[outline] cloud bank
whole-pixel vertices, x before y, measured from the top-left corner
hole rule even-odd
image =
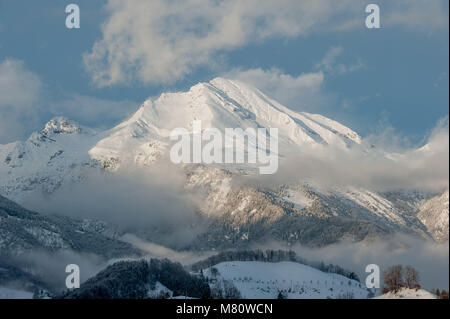
[[[318,32],[339,32],[364,29],[366,2],[358,0],[344,0],[340,1],[328,0],[283,0],[275,2],[270,0],[226,1],[197,0],[175,1],[156,0],[152,1],[140,0],[131,1],[109,0],[104,7],[108,17],[102,26],[102,37],[94,43],[92,49],[84,54],[84,64],[94,83],[100,87],[138,82],[146,84],[172,83],[183,78],[197,68],[207,66],[214,66],[219,55],[253,43],[258,43],[271,38],[294,38]],[[402,27],[409,30],[430,32],[448,28],[448,14],[445,1],[435,1],[430,5],[424,0],[403,0],[394,2],[388,1],[380,1],[383,27]]]
[[[62,214],[78,218],[85,218],[105,221],[113,225],[118,226],[121,233],[136,233],[141,237],[159,244],[175,248],[184,247],[202,231],[204,226],[201,216],[196,212],[201,197],[196,192],[189,192],[184,189],[185,176],[181,168],[171,163],[168,158],[164,157],[151,166],[144,169],[132,166],[120,168],[115,173],[91,172],[82,183],[67,184],[53,193],[51,197],[45,197],[38,193],[28,196],[22,204],[26,207],[44,213]]]
[[[350,72],[354,72],[364,67],[364,63],[359,59],[351,64],[339,63],[338,59],[344,51],[344,48],[340,46],[333,46],[326,52],[324,57],[315,64],[314,71],[300,74],[296,76],[288,74],[277,68],[265,69],[258,68],[252,69],[244,69],[236,68],[223,74],[222,77],[238,80],[254,86],[271,98],[292,109],[298,111],[312,111],[317,112],[322,108],[326,108],[337,103],[335,94],[324,90],[326,79],[332,76],[340,76]]]
[[[303,73],[297,76],[286,74],[280,70],[275,68],[268,70],[258,68],[246,70],[235,69],[223,75],[225,78],[229,78],[241,81],[252,85],[260,90],[270,97],[284,105],[289,107],[294,110],[301,110],[316,109],[328,101],[326,94],[324,94],[322,88],[324,80],[324,73],[321,71],[307,73]]]
[[[418,189],[430,191],[441,191],[449,188],[449,135],[448,118],[440,121],[431,133],[425,145],[419,148],[406,148],[397,144],[398,137],[389,130],[385,130],[383,134],[370,136],[364,139],[360,145],[355,145],[348,149],[335,148],[331,146],[320,148],[309,149],[305,146],[302,150],[289,153],[279,162],[279,169],[277,173],[270,176],[240,177],[235,183],[252,184],[273,187],[286,183],[297,183],[301,181],[310,181],[314,184],[321,187],[350,186],[365,188],[375,191],[389,191],[401,189]]]

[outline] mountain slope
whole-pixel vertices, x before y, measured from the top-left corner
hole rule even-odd
[[[360,142],[360,138],[357,133],[339,123],[316,114],[303,113],[296,113],[269,98],[259,91],[240,82],[236,82],[217,78],[208,83],[201,83],[194,86],[187,92],[165,93],[154,101],[150,100],[145,101],[137,112],[128,120],[120,124],[108,132],[107,137],[99,141],[89,152],[91,157],[116,164],[126,161],[130,161],[148,165],[163,153],[169,142],[168,138],[172,130],[176,128],[184,128],[192,132],[192,125],[194,120],[201,121],[202,129],[209,128],[216,128],[223,132],[227,128],[266,128],[275,127],[279,129],[279,148],[281,153],[289,151],[292,147],[333,145],[337,147],[344,147]],[[245,145],[239,145],[235,147],[245,149]]]
[[[34,193],[44,196],[52,193],[65,183],[79,182],[87,175],[90,168],[96,167],[101,164],[89,156],[88,151],[98,138],[97,132],[81,126],[63,117],[58,117],[49,121],[41,131],[33,133],[28,140],[4,145],[0,145],[0,194],[18,202]]]
[[[137,254],[139,253],[128,244],[123,242],[118,239],[119,235],[115,229],[103,222],[84,219],[84,220],[57,215],[44,215],[28,210],[5,198],[0,195],[0,254],[8,254],[19,255],[31,250],[44,250],[50,252],[69,249],[74,251],[81,252],[94,253],[107,258]]]
[[[425,202],[420,208],[420,213],[419,211],[418,217],[427,228],[429,232],[433,237],[436,241],[443,242],[448,241],[449,237],[449,190],[447,190],[442,194],[434,197]]]

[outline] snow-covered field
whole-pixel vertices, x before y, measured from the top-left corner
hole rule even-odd
[[[376,299],[437,299],[436,295],[433,294],[423,289],[412,289],[404,288],[406,289],[402,289],[397,292],[389,292],[380,296],[375,298]]]
[[[334,299],[341,298],[354,298],[356,299],[367,298],[369,292],[365,286],[357,281],[349,279],[343,276],[336,274],[326,273],[305,265],[293,262],[277,262],[277,263],[249,261],[244,262],[239,261],[223,262],[211,267],[217,269],[218,273],[215,277],[210,268],[203,270],[204,276],[212,279],[211,287],[218,281],[231,281],[240,292],[243,298],[268,299],[277,298],[280,290],[284,292],[289,299],[309,299],[316,298],[323,299],[330,298]]]
[[[31,292],[23,291],[9,288],[1,287],[0,288],[0,299],[32,299],[33,295]]]

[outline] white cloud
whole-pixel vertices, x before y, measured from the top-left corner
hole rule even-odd
[[[343,52],[343,48],[340,46],[334,46],[329,49],[325,56],[316,66],[317,70],[322,68],[328,71],[332,70],[333,69],[333,65],[337,57],[341,55]]]
[[[305,110],[309,108],[316,108],[326,100],[321,90],[324,79],[324,75],[322,71],[307,73],[303,73],[298,76],[294,76],[284,73],[280,70],[275,68],[268,70],[264,70],[259,68],[246,70],[235,69],[225,74],[224,77],[238,80],[252,85],[266,94],[270,97],[283,104],[297,110]]]
[[[41,96],[42,83],[38,76],[26,69],[23,62],[19,60],[9,58],[4,60],[0,64],[0,143],[10,142],[16,137],[22,137],[26,130],[27,126],[36,124],[36,120],[37,104]]]
[[[8,58],[0,63],[0,108],[13,107],[24,109],[31,106],[39,96],[40,90],[42,85],[38,76],[26,69],[22,61],[15,59]]]
[[[170,248],[150,242],[144,240],[132,234],[128,233],[121,237],[121,241],[122,240],[132,245],[146,254],[146,257],[157,258],[161,259],[163,258],[167,258],[173,261],[183,263],[181,264],[189,265],[199,261],[208,258],[215,253],[212,251],[203,251],[199,252],[193,251],[186,251],[174,250]]]
[[[53,92],[48,90],[38,75],[27,69],[22,61],[10,58],[0,62],[0,144],[3,144],[26,138],[33,131],[40,130],[44,124],[54,116],[65,116],[86,125],[98,127],[109,127],[136,111],[139,103],[132,101],[114,101],[71,93],[66,93],[63,97],[55,98]]]
[[[386,16],[381,23],[388,27],[397,26],[403,27],[415,31],[419,31],[432,32],[439,29],[446,29],[448,33],[449,26],[448,1],[441,1],[417,0],[413,1],[409,0],[401,0],[399,1],[392,1],[392,2],[386,11]]]
[[[316,69],[333,74],[337,74],[339,75],[347,73],[356,71],[364,66],[364,64],[360,58],[354,64],[348,65],[341,63],[337,63],[337,58],[342,55],[344,51],[343,47],[339,46],[334,46],[329,49],[324,58],[320,62],[316,64]]]
[[[128,82],[136,79],[145,83],[172,82],[183,77],[197,67],[213,63],[215,54],[222,50],[232,50],[253,41],[259,41],[272,37],[292,37],[302,35],[312,30],[340,23],[342,19],[336,17],[335,12],[346,12],[345,8],[352,0],[338,1],[321,0],[307,1],[282,0],[278,1],[210,1],[206,0],[166,1],[159,0],[151,1],[140,0],[128,1],[109,0],[106,7],[109,17],[102,28],[103,38],[95,43],[91,51],[84,55],[84,61],[88,71],[92,74],[94,83],[103,86]]]
[[[269,1],[253,0],[241,1],[237,0],[221,1],[199,0],[173,1],[156,0],[152,1],[140,0],[131,1],[109,0],[106,6],[108,17],[102,27],[102,38],[95,42],[91,51],[84,54],[84,63],[95,84],[99,86],[106,86],[118,84],[129,84],[135,81],[146,83],[169,83],[181,79],[197,67],[214,64],[218,53],[233,50],[253,42],[258,42],[275,37],[287,38],[300,36],[315,32],[329,32],[364,29],[365,9],[366,2],[359,0],[306,0],[302,1],[292,0]],[[420,23],[426,30],[445,27],[442,22],[448,19],[448,14],[441,8],[445,6],[445,1],[435,1],[429,6],[423,5],[423,0],[412,0],[394,4],[390,1],[380,1],[385,26],[401,26],[410,27]]]
[[[314,148],[303,147],[302,151],[294,150],[293,154],[287,154],[286,159],[280,162],[278,172],[270,176],[244,177],[244,182],[254,183],[259,186],[264,185],[270,186],[283,184],[295,183],[306,180],[312,181],[319,186],[325,187],[342,186],[351,186],[369,189],[375,191],[389,191],[401,189],[425,189],[435,191],[441,191],[449,188],[449,134],[448,119],[442,119],[431,133],[423,147],[419,148],[406,148],[401,145],[402,141],[392,130],[384,129],[382,134],[369,136],[363,139],[361,145],[355,145],[347,150],[332,147]]]
[[[55,101],[50,101],[46,107],[46,112],[55,116],[61,115],[74,120],[85,125],[95,127],[108,128],[129,116],[138,109],[138,103],[134,101],[122,100],[117,101],[102,99],[94,97],[75,94],[69,94],[62,99]]]
[[[275,68],[264,70],[260,68],[244,70],[245,69],[234,69],[221,75],[224,77],[242,81],[252,85],[277,101],[297,111],[312,111],[317,112],[323,107],[328,106],[334,102],[334,95],[323,90],[324,83],[328,75],[339,76],[347,73],[356,71],[364,66],[360,59],[354,63],[349,65],[337,62],[337,59],[343,54],[344,50],[342,46],[334,46],[327,51],[323,59],[315,65],[316,72],[303,73],[297,76],[284,73],[279,69]]]

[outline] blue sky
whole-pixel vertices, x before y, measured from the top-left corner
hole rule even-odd
[[[150,6],[149,1],[71,1],[79,5],[81,12],[81,28],[68,30],[65,26],[65,7],[70,1],[43,0],[39,1],[0,0],[0,86],[0,132],[0,144],[23,138],[56,115],[64,115],[90,126],[110,127],[138,108],[142,101],[166,91],[186,90],[193,84],[220,76],[236,77],[250,82],[272,97],[294,109],[319,113],[342,122],[364,136],[379,132],[389,126],[412,143],[420,143],[441,118],[448,116],[449,84],[448,1],[397,0],[395,6],[387,1],[377,1],[381,9],[381,29],[368,29],[364,27],[366,1],[346,0],[339,5],[332,1],[322,0],[317,8],[304,2],[285,0],[275,9],[272,3],[256,7],[241,5],[234,1],[220,3],[205,1],[206,5],[193,0],[173,4],[155,0]]]

